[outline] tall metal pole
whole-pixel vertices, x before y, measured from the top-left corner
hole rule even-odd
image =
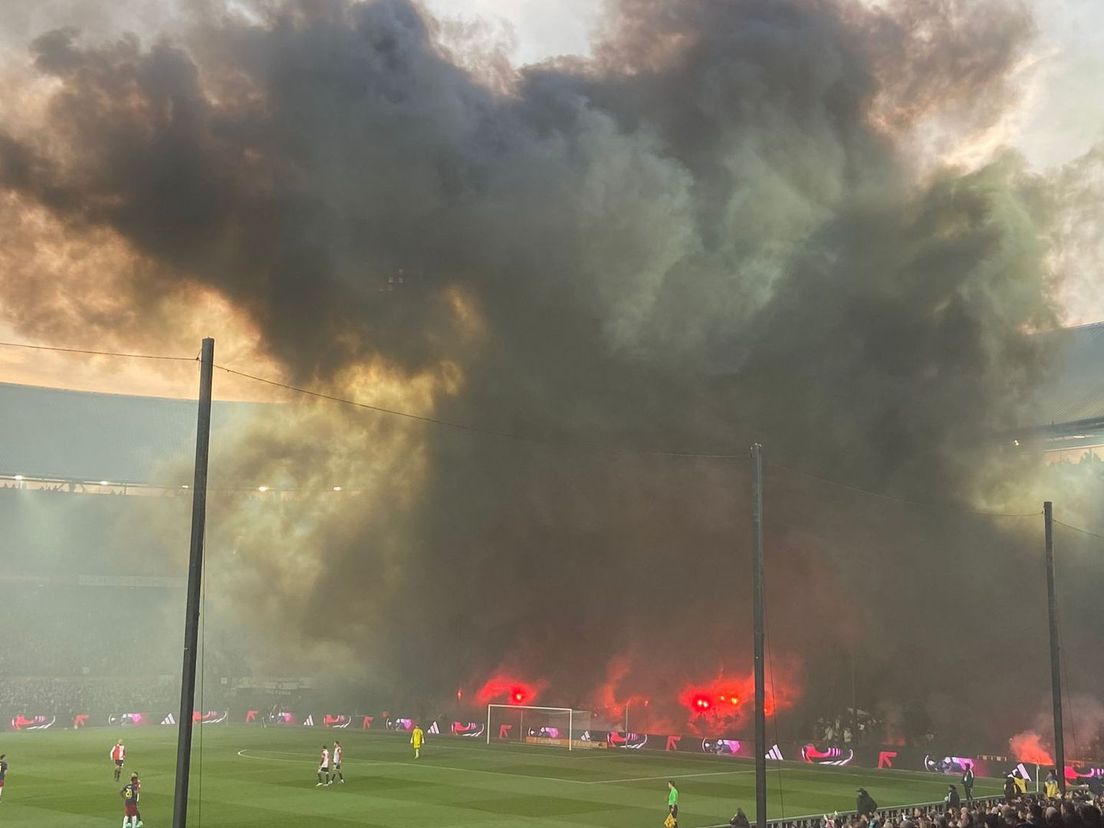
[[[176,780],[172,828],[186,828],[197,655],[205,523],[212,394],[214,339],[205,337],[202,344],[196,449],[194,475],[190,554],[180,708],[178,722],[178,740]]]
[[[1048,501],[1044,503],[1045,555],[1047,581],[1053,715],[1055,740],[1055,757],[1059,788],[1064,797],[1066,787],[1063,719],[1061,695],[1060,658],[1053,546],[1053,517],[1052,502]]]
[[[767,828],[765,705],[764,688],[764,633],[763,568],[763,500],[762,447],[758,442],[750,446],[753,465],[753,528],[754,532],[753,567],[754,684],[756,823],[759,828]]]

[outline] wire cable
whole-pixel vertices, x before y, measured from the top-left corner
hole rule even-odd
[[[559,450],[586,448],[580,445],[541,439],[515,432],[504,432],[464,423],[425,416],[360,402],[337,396],[246,373],[217,363],[215,367],[227,373],[274,387],[328,401],[472,433],[508,439]],[[952,509],[964,513],[988,517],[1015,518],[1035,517],[1042,514],[1042,510],[1023,513],[1011,513],[978,509],[950,502],[924,502],[878,492],[819,475],[771,460],[771,467],[861,494],[908,505],[931,509]],[[747,453],[669,450],[628,449],[624,450],[590,447],[591,451],[611,456],[634,456],[721,460],[746,459]]]
[[[56,346],[51,346],[11,342],[0,342],[0,347],[4,347],[44,351],[134,359],[187,362],[198,362],[200,357],[189,357],[170,355],[160,355],[73,348]]]
[[[1099,539],[1104,540],[1104,534],[1091,531],[1062,521],[1054,518],[1052,523],[1087,536]]]
[[[559,450],[581,450],[610,457],[649,457],[700,460],[730,461],[746,458],[746,452],[639,449],[612,449],[601,446],[545,439],[517,432],[506,431],[458,421],[438,418],[366,403],[260,376],[216,363],[214,367],[230,375],[313,398],[453,430]],[[952,509],[959,512],[989,517],[1012,518],[1034,517],[1042,512],[1014,513],[982,510],[950,502],[924,502],[875,491],[772,460],[771,466],[792,474],[883,500],[929,509]],[[6,347],[133,359],[190,362],[198,362],[199,356],[191,357],[96,350],[0,341],[0,347]]]
[[[543,439],[521,433],[504,431],[456,421],[432,417],[366,403],[250,374],[224,365],[216,364],[215,367],[229,374],[314,398],[432,425],[453,429],[470,433],[506,439],[558,450],[586,448],[593,452],[608,455],[671,457],[677,458],[730,460],[746,457],[744,453],[703,452],[668,450],[651,450],[643,449],[627,450],[605,449],[600,446],[584,446],[567,442]]]

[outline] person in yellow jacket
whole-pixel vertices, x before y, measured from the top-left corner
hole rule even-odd
[[[1056,769],[1052,769],[1047,775],[1044,782],[1044,788],[1045,796],[1049,799],[1056,799],[1060,797],[1060,789]]]
[[[420,759],[420,751],[424,741],[424,732],[418,724],[415,724],[411,736],[410,743],[414,750],[414,759]]]

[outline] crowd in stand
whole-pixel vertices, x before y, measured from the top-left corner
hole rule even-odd
[[[1104,792],[1101,787],[1102,780],[1094,779],[1092,789],[1080,788],[1069,791],[1065,797],[1036,794],[979,798],[963,804],[951,805],[949,801],[930,806],[879,809],[868,813],[833,814],[814,819],[772,821],[772,828],[1104,828]]]
[[[833,716],[823,716],[814,723],[814,739],[827,744],[843,744],[862,743],[872,740],[880,740],[884,723],[865,711],[859,710],[852,712],[848,710]]]
[[[21,714],[26,716],[53,715],[68,719],[80,713],[92,714],[103,717],[129,712],[172,711],[178,703],[177,686],[159,677],[106,679],[84,679],[64,677],[6,677],[0,680],[0,712],[6,719]]]
[[[177,672],[179,648],[165,645],[178,641],[177,631],[163,609],[164,596],[155,590],[117,589],[92,590],[74,586],[36,585],[5,585],[0,591],[0,603],[4,608],[4,635],[0,642],[0,676],[121,676],[134,671],[146,674]]]

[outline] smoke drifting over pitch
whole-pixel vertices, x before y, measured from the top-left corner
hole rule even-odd
[[[43,207],[75,235],[110,230],[146,264],[121,284],[137,309],[186,284],[218,292],[247,317],[293,381],[526,439],[495,438],[328,407],[301,409],[212,447],[216,477],[348,491],[269,508],[214,505],[213,567],[223,575],[224,603],[248,610],[243,625],[283,647],[257,647],[267,668],[324,644],[380,687],[449,699],[460,681],[477,688],[496,667],[540,678],[552,703],[585,706],[617,659],[620,697],[676,695],[685,682],[747,672],[746,479],[743,462],[640,455],[642,449],[741,454],[751,438],[766,441],[770,457],[861,486],[915,499],[1005,502],[1014,468],[996,455],[991,438],[1024,418],[1046,357],[1028,333],[1053,322],[1044,263],[1051,193],[1010,153],[972,170],[926,168],[913,155],[931,124],[967,143],[1015,100],[1006,78],[1029,44],[1032,22],[1016,3],[897,2],[876,9],[844,0],[624,0],[612,4],[593,56],[504,72],[492,47],[459,65],[439,43],[437,24],[410,0],[196,3],[158,38],[85,38],[70,28],[42,33],[30,46],[36,76],[49,80],[40,116],[0,132],[0,185],[21,205]],[[792,478],[772,492],[771,635],[793,671],[819,681],[855,650],[893,698],[961,691],[952,667],[993,652],[1003,661],[1015,607],[999,603],[982,613],[959,559],[966,543],[997,591],[1025,587],[1004,532],[881,508]],[[7,285],[16,320],[35,295]],[[972,624],[964,642],[955,624],[917,624],[917,616]],[[886,607],[908,589],[913,611]],[[1045,686],[1034,668],[1018,678]]]

